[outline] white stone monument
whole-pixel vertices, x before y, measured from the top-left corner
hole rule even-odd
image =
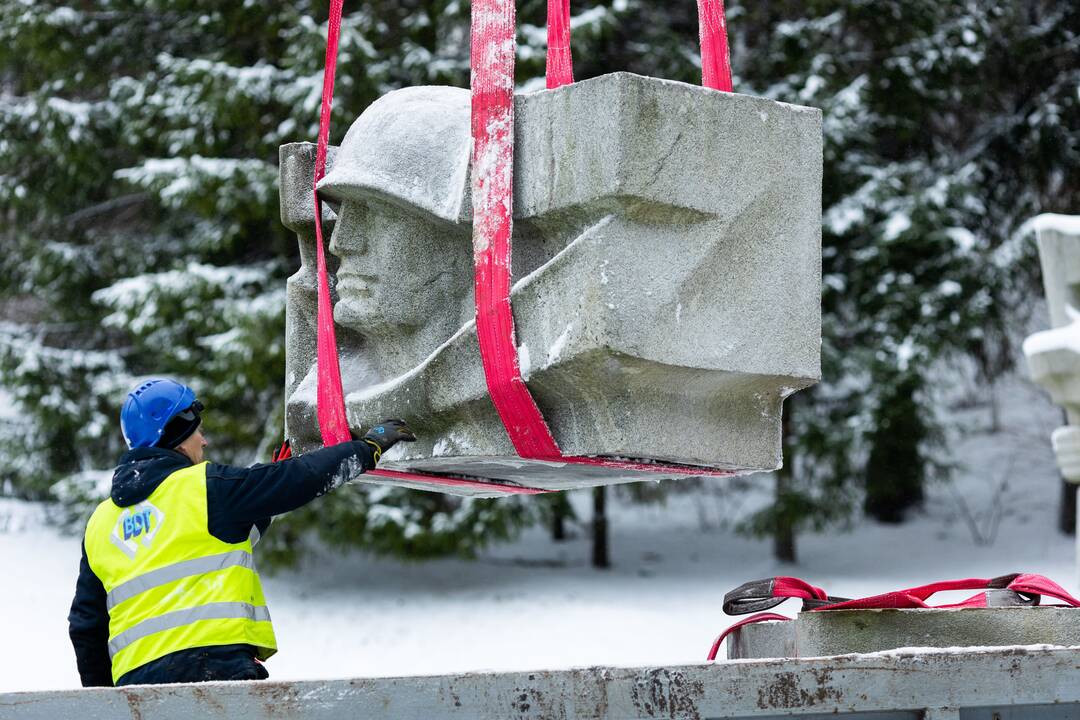
[[[619,73],[515,98],[515,173],[512,299],[522,373],[564,454],[663,462],[747,472],[776,469],[780,463],[781,404],[786,396],[815,382],[820,376],[820,255],[821,119],[819,110],[623,73]],[[475,477],[555,489],[674,476],[525,460],[517,457],[487,394],[474,323],[471,232],[469,92],[455,87],[415,87],[389,93],[366,109],[329,157],[329,171],[320,186],[334,231],[328,247],[347,415],[354,430],[387,417],[406,417],[420,442],[396,446],[382,467]],[[282,222],[298,234],[304,267],[288,281],[287,435],[301,451],[317,445],[315,349],[314,221],[311,197],[314,145],[299,143],[281,147]]]
[[[1067,480],[1074,483],[1080,482],[1080,216],[1045,214],[1035,218],[1032,222],[1036,233],[1044,285],[1052,328],[1029,336],[1023,346],[1033,380],[1049,392],[1053,401],[1065,409],[1068,423],[1054,430],[1050,438],[1061,474]],[[1080,533],[1078,533],[1078,560],[1080,560]]]

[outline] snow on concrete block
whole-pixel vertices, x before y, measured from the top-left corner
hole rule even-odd
[[[563,453],[671,462],[745,473],[779,467],[781,404],[786,396],[817,381],[820,374],[821,115],[814,109],[622,73],[515,98],[514,309],[523,374]],[[329,251],[340,265],[334,269],[335,311],[349,421],[357,429],[385,417],[405,416],[418,432],[420,442],[394,447],[383,467],[490,478],[553,489],[668,477],[631,471],[526,461],[517,457],[487,394],[473,319],[468,90],[442,87],[414,87],[390,93],[371,105],[351,127],[320,189],[337,214]],[[288,305],[287,434],[301,450],[317,446],[312,218],[295,209],[310,201],[310,144],[282,148],[282,220],[299,234],[304,266],[291,281]]]

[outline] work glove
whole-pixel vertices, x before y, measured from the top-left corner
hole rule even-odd
[[[275,463],[292,457],[290,441],[287,438],[280,447],[272,452],[271,461]]]
[[[412,442],[416,440],[415,436],[402,419],[386,419],[370,429],[361,439],[373,447],[375,453],[374,458],[375,462],[379,461],[383,453],[387,451],[399,441]]]

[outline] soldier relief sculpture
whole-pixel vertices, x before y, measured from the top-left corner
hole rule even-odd
[[[780,460],[780,412],[783,398],[819,378],[820,189],[821,155],[820,114],[816,110],[620,73],[516,98],[512,300],[522,374],[564,453],[685,464],[743,472],[776,468]],[[334,153],[319,192],[334,211],[329,249],[346,411],[354,430],[390,415],[406,416],[422,440],[386,457],[384,467],[487,478],[552,489],[665,477],[603,467],[564,467],[518,458],[488,397],[475,333],[471,234],[469,92],[455,87],[415,87],[389,93],[363,111]],[[314,147],[298,142],[281,148],[282,221],[299,235],[303,267],[288,281],[286,434],[302,451],[320,444],[316,415],[314,236],[310,196]]]

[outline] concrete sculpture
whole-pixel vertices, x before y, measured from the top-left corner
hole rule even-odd
[[[1053,431],[1052,440],[1059,467],[1064,478],[1073,482],[1080,482],[1080,216],[1046,215],[1036,217],[1033,223],[1036,232],[1044,284],[1052,329],[1032,334],[1023,345],[1033,379],[1047,390],[1054,401],[1065,409],[1069,423]]]
[[[1080,484],[1080,216],[1045,214],[1035,218],[1032,223],[1036,233],[1044,286],[1052,329],[1035,333],[1026,339],[1023,346],[1033,380],[1049,392],[1053,401],[1065,409],[1067,423],[1052,432],[1051,441],[1061,475],[1067,481]],[[1077,539],[1078,562],[1077,571],[1080,574],[1080,533]]]
[[[774,469],[780,464],[780,415],[783,398],[819,379],[821,124],[817,110],[619,72],[554,90],[516,97],[515,109],[514,282],[512,296],[522,372],[564,454],[660,461],[745,472]],[[487,395],[473,321],[468,90],[444,87],[417,87],[391,92],[367,108],[332,155],[319,191],[332,207],[331,271],[336,275],[335,312],[348,417],[356,428],[389,416],[406,416],[422,438],[383,460],[387,468],[481,477],[552,489],[665,477],[657,474],[518,459]],[[288,283],[287,434],[301,450],[319,444],[316,417],[314,239],[311,187],[314,145],[299,143],[281,147],[282,222],[298,233],[303,267]]]

